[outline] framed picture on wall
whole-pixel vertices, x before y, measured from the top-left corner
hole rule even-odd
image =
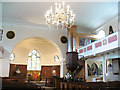
[[[79,38],[79,46],[85,46],[85,42],[86,38]]]

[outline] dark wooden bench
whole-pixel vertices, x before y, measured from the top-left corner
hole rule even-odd
[[[66,89],[81,90],[81,89],[84,90],[109,90],[107,89],[111,90],[116,89],[120,89],[120,82],[78,82],[80,83],[76,82],[77,83],[73,82],[68,82],[70,83],[66,82],[61,82],[61,88],[63,88],[63,90]]]

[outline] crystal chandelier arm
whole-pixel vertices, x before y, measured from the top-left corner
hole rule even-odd
[[[60,27],[64,28],[62,27],[69,28],[74,24],[75,16],[76,15],[72,13],[74,12],[70,10],[70,6],[67,6],[65,11],[65,3],[63,2],[60,4],[61,3],[57,4],[59,3],[55,3],[55,9],[54,10],[55,10],[53,13],[53,8],[52,5],[49,11],[48,10],[45,16],[46,23],[51,27],[57,27],[58,29],[58,26],[62,26]]]

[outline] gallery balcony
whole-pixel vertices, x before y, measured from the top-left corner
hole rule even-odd
[[[92,44],[89,44],[78,49],[77,50],[78,54],[79,52],[79,56],[83,56],[86,57],[91,56],[95,56],[97,54],[103,53],[107,52],[112,51],[119,48],[120,46],[119,42],[120,43],[119,37],[120,33],[120,31],[118,31],[105,37],[101,39],[91,43]]]

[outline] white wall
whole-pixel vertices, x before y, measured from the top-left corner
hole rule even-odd
[[[109,53],[104,55],[106,60],[117,58],[120,58],[119,52],[119,48],[118,50],[109,52]],[[120,75],[110,75],[107,71],[106,80],[107,81],[120,81],[119,76],[120,78]],[[120,71],[120,68],[116,68],[117,71],[119,69]],[[107,63],[108,65],[108,60]],[[108,68],[107,66],[106,68]],[[117,65],[116,64],[116,66],[117,66]]]
[[[119,29],[120,31],[120,1],[118,4],[118,17]]]
[[[99,31],[102,30],[105,32],[105,36],[109,35],[109,26],[112,26],[113,28],[114,33],[115,32],[119,30],[118,21],[118,16],[116,16],[116,17],[112,19],[106,23],[96,30],[97,35]]]
[[[94,30],[89,28],[85,27],[78,26],[77,29],[77,33],[81,33],[90,34],[95,34]]]
[[[98,67],[99,69],[99,67],[102,63],[102,58],[100,57],[94,57],[96,58],[88,59],[87,60],[87,64],[91,67],[92,64],[95,63],[96,63]]]
[[[44,65],[48,66],[53,65],[51,66],[56,65],[60,65],[60,63],[62,59],[61,53],[58,47],[55,46],[55,45],[48,41],[42,38],[37,38],[33,37],[33,38],[26,39],[17,44],[14,48],[12,52],[13,53],[15,54],[15,58],[12,62],[11,60],[11,63],[16,64],[22,64],[27,65],[28,55],[33,49],[35,49],[39,52],[40,56],[40,63],[42,66],[46,66]],[[59,58],[60,59],[56,62],[55,63],[54,56],[55,56],[57,55]]]
[[[0,76],[8,77],[9,75],[9,66],[10,66],[9,62],[10,64],[9,59],[9,52],[8,51],[4,49],[4,54],[1,56],[5,58],[0,59]]]
[[[0,29],[2,29],[2,3],[0,1]]]
[[[2,29],[2,3],[0,3],[0,29]],[[2,69],[2,59],[0,59],[0,76],[2,76],[2,71],[1,73]],[[1,84],[1,79],[0,82]],[[0,43],[1,45],[1,41]],[[1,54],[0,56],[2,56]],[[0,85],[0,87],[1,87],[1,86]]]
[[[120,58],[119,53],[118,55],[119,51],[114,51],[116,52],[110,52],[110,53],[105,55],[106,60],[108,60],[107,62],[107,66],[108,66],[109,58],[110,60],[116,58]],[[106,81],[120,81],[119,76],[120,78],[120,75],[114,75],[112,70],[112,74],[107,72]],[[117,70],[120,70],[120,68],[117,67],[119,65],[116,65],[112,67],[116,67],[116,71]],[[108,68],[109,67],[107,67],[107,68]]]
[[[45,39],[51,42],[59,48],[61,53],[61,59],[63,60],[65,58],[67,50],[67,44],[62,44],[60,40],[61,35],[62,36],[66,36],[66,30],[55,30],[55,29],[53,30],[47,27],[39,25],[38,26],[31,24],[22,22],[10,21],[3,21],[3,29],[4,31],[3,36],[3,40],[2,44],[3,46],[6,50],[7,54],[3,56],[4,60],[5,61],[7,62],[1,65],[3,66],[2,70],[0,70],[1,71],[5,71],[7,73],[5,74],[1,75],[4,76],[6,76],[6,74],[8,75],[9,69],[8,67],[10,66],[8,64],[9,62],[9,56],[13,49],[16,45],[17,44],[21,41],[27,38],[36,37],[44,38]],[[11,40],[6,37],[7,30],[8,31],[11,30],[15,32],[15,38]],[[8,65],[7,67],[4,67],[4,65]]]

